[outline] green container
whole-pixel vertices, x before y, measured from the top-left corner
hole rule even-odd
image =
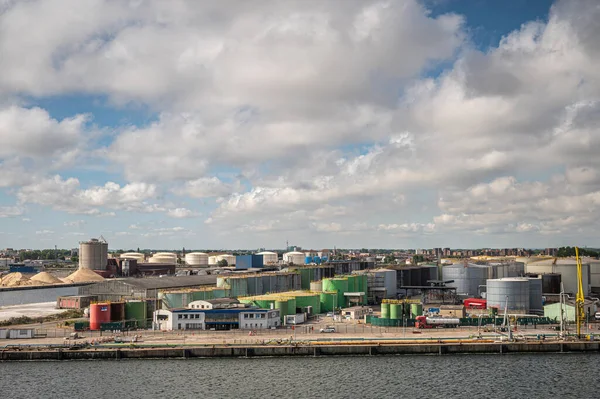
[[[422,304],[418,303],[414,303],[412,304],[411,305],[411,316],[410,318],[414,319],[418,316],[420,316],[424,313],[423,312]]]
[[[395,320],[401,319],[401,314],[400,312],[402,308],[402,305],[400,304],[389,304],[390,311],[389,313],[390,317],[388,318]]]
[[[146,328],[147,314],[147,306],[145,302],[141,301],[129,301],[125,303],[125,319],[128,321],[137,321],[137,328]]]
[[[337,295],[337,293],[333,292],[322,292],[319,294],[320,298],[321,312],[325,313],[326,312],[330,312],[334,310],[334,302]]]
[[[90,325],[89,321],[82,321],[80,322],[75,322],[74,325],[74,330],[77,331],[82,331],[89,330]]]
[[[389,319],[390,317],[390,304],[386,303],[382,303],[381,306],[381,318],[384,319]]]

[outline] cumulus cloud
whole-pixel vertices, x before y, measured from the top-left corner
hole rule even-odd
[[[199,213],[196,212],[186,208],[175,208],[173,209],[169,209],[166,214],[170,217],[175,218],[190,218],[199,216]]]
[[[97,186],[85,189],[81,189],[79,180],[75,178],[64,179],[58,175],[52,178],[37,181],[23,187],[18,191],[17,195],[21,203],[32,203],[47,206],[70,213],[80,214],[114,216],[113,212],[102,213],[101,208],[107,208],[138,212],[150,212],[161,211],[165,209],[156,204],[151,204],[146,201],[157,197],[157,189],[155,185],[143,183],[131,183],[123,186],[109,181],[103,186]]]

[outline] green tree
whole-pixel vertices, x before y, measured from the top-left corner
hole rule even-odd
[[[395,257],[391,255],[388,255],[384,258],[383,263],[385,264],[389,264],[396,263]]]
[[[228,266],[228,264],[227,260],[223,259],[221,260],[216,264],[220,267],[224,267]]]

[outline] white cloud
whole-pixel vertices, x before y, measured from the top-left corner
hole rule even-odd
[[[25,211],[24,208],[17,206],[0,206],[0,218],[10,218],[19,216],[23,215]]]
[[[40,180],[23,187],[18,191],[17,195],[21,203],[33,203],[47,206],[70,213],[103,216],[115,216],[114,212],[103,213],[99,209],[106,208],[137,212],[152,212],[165,210],[156,204],[148,204],[146,200],[157,198],[157,189],[155,185],[143,183],[131,183],[123,186],[109,181],[103,186],[98,186],[85,189],[81,189],[79,180],[75,178],[68,178],[64,180],[57,175],[52,178]]]
[[[173,209],[169,209],[166,214],[170,217],[175,218],[190,218],[199,216],[199,213],[196,212],[186,208],[175,208]]]

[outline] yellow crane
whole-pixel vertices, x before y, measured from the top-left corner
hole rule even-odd
[[[579,248],[575,247],[577,270],[578,289],[576,297],[576,306],[575,310],[576,314],[576,320],[577,334],[578,338],[581,338],[581,328],[585,320],[585,313],[584,304],[585,298],[583,289],[582,270],[582,262],[579,256]]]

